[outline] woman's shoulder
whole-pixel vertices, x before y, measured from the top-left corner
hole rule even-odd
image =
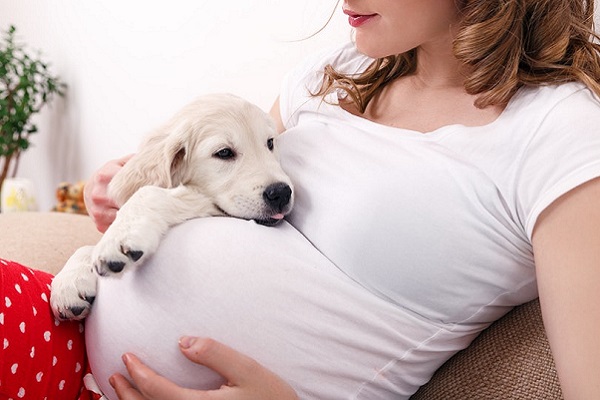
[[[330,65],[340,73],[353,74],[362,71],[374,60],[359,52],[353,42],[350,41],[343,44],[325,48],[308,57],[301,62],[297,67],[315,71],[321,71],[325,66]]]
[[[371,58],[359,52],[353,42],[348,42],[343,45],[333,49],[323,55],[322,60],[323,64],[329,64],[340,73],[351,74],[359,73],[365,70],[374,60]]]
[[[524,87],[519,90],[511,102],[513,107],[525,110],[529,113],[535,111],[546,114],[558,111],[572,111],[575,115],[583,109],[587,111],[592,110],[600,117],[600,98],[589,88],[584,83],[578,82],[570,82],[554,85],[545,85],[530,87]]]
[[[511,100],[499,120],[503,122],[502,127],[522,132],[527,136],[557,130],[574,133],[583,130],[595,135],[599,132],[597,127],[600,126],[600,100],[597,95],[584,84],[579,82],[571,82],[554,85],[526,86],[520,88]]]
[[[323,49],[304,59],[288,74],[288,78],[295,83],[307,87],[312,87],[316,84],[321,84],[323,77],[323,72],[326,66],[331,66],[338,72],[346,74],[354,74],[359,73],[368,67],[373,60],[359,52],[351,41],[340,46],[330,47]]]
[[[327,48],[318,52],[307,58],[286,74],[283,80],[279,96],[280,109],[282,120],[287,128],[295,124],[298,113],[303,109],[319,106],[321,99],[313,96],[319,89],[323,82],[325,66],[331,65],[338,72],[346,74],[353,74],[361,72],[370,65],[372,59],[358,52],[351,41],[340,46]]]

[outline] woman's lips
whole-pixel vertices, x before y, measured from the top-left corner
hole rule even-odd
[[[354,12],[350,10],[343,10],[343,11],[348,17],[349,24],[353,27],[356,28],[364,24],[370,20],[374,17],[378,15],[376,14],[359,14]]]

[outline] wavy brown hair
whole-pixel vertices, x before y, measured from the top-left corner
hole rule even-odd
[[[465,65],[471,67],[464,84],[467,93],[478,96],[475,105],[482,108],[492,105],[505,105],[520,87],[526,85],[535,86],[580,81],[600,96],[600,39],[594,28],[594,0],[460,0],[462,13],[461,24],[454,42],[454,55]],[[331,65],[325,67],[323,84],[315,96],[322,96],[339,89],[345,91],[361,113],[366,109],[368,103],[390,81],[414,72],[417,64],[416,49],[405,53],[374,60],[364,72],[356,75],[339,74]]]

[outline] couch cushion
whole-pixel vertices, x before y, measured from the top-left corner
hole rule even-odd
[[[74,214],[51,212],[17,212],[17,213],[0,213],[0,258],[12,260],[33,268],[44,270],[51,273],[56,274],[76,249],[84,245],[94,244],[100,239],[101,235],[96,229],[90,217]]]
[[[499,399],[508,400],[520,400],[541,399],[554,400],[563,399],[554,363],[543,325],[539,303],[537,299],[516,308],[487,329],[466,349],[454,356],[439,369],[429,383],[420,389],[410,400],[491,400]]]

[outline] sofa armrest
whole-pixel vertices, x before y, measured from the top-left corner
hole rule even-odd
[[[95,244],[100,239],[101,235],[96,229],[90,217],[75,214],[52,212],[18,212],[16,213],[0,213],[0,258],[12,260],[32,268],[39,269],[55,274],[59,271],[77,248],[86,245]]]
[[[544,330],[539,302],[537,299],[517,307],[485,330],[471,344],[468,348],[458,353],[444,364],[435,374],[428,384],[424,385],[411,399],[416,400],[490,400],[494,399],[515,400],[545,399],[552,400],[563,398],[550,348]]]

